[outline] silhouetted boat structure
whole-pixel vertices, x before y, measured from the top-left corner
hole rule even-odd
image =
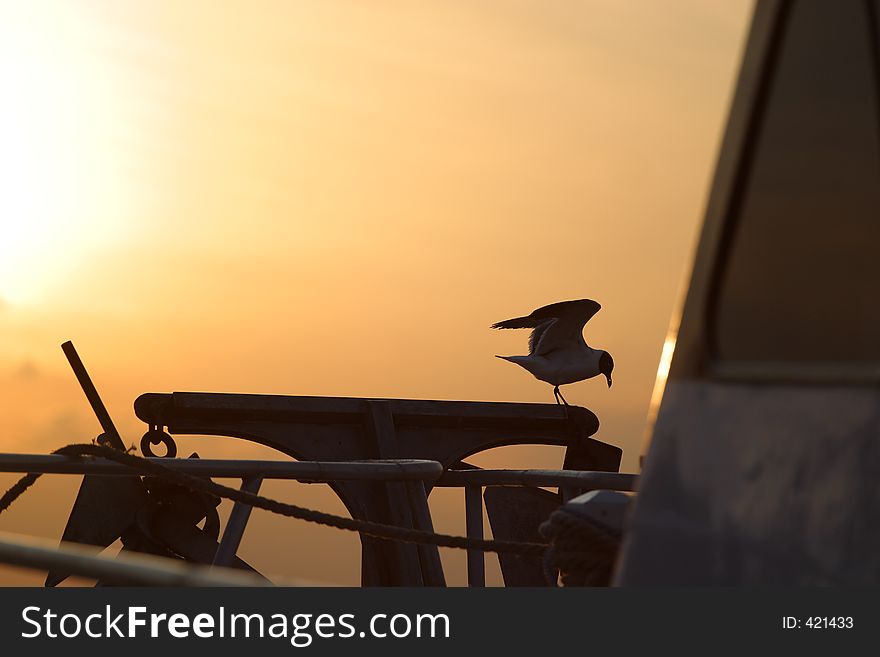
[[[670,357],[668,382],[657,389],[658,413],[616,575],[619,585],[875,585],[880,583],[880,491],[880,302],[880,3],[870,0],[834,2],[775,0],[757,3],[683,309],[673,322],[666,350]]]
[[[876,0],[811,1],[758,0],[716,170],[685,302],[670,328],[652,404],[656,418],[633,509],[624,522],[620,497],[571,497],[586,489],[631,490],[636,477],[618,473],[621,450],[593,439],[599,421],[589,410],[552,405],[176,393],[141,395],[135,413],[151,427],[142,448],[165,442],[172,456],[176,445],[167,433],[235,436],[273,447],[300,462],[228,462],[163,459],[197,474],[242,476],[244,489],[254,491],[267,476],[327,480],[355,519],[430,531],[427,495],[436,486],[464,487],[468,536],[481,537],[484,499],[495,538],[526,542],[538,540],[538,523],[567,509],[623,531],[613,582],[618,585],[880,584],[880,492],[880,339],[880,9]],[[139,480],[112,464],[43,456],[1,455],[0,470],[87,472],[64,537],[106,546],[132,526],[132,511],[140,502]],[[234,557],[249,508],[237,504],[218,544],[219,524],[211,513],[211,501],[154,486],[170,502],[157,517],[176,554],[192,561],[250,567]],[[362,538],[362,578],[365,585],[441,585],[444,581],[436,546]],[[567,445],[564,469],[550,472],[469,470],[462,459],[481,450],[511,444]],[[541,557],[500,554],[502,570],[507,585],[546,583]],[[482,552],[467,555],[470,585],[483,585]],[[111,443],[119,438],[95,394],[89,398]],[[157,550],[135,532],[127,536],[133,549]],[[49,584],[70,571],[70,563],[58,563]],[[363,459],[392,460],[397,471],[386,477],[387,464],[365,463]]]
[[[264,478],[293,479],[330,484],[355,519],[433,533],[427,495],[434,487],[460,487],[465,490],[467,536],[482,539],[482,491],[485,486],[489,517],[496,540],[540,540],[537,527],[562,500],[577,491],[610,488],[631,490],[636,477],[616,473],[622,450],[589,438],[599,426],[595,415],[584,409],[557,405],[196,393],[147,394],[135,400],[135,413],[150,427],[140,444],[143,453],[172,470],[202,477],[241,477],[243,491],[257,493]],[[126,464],[58,455],[0,455],[0,470],[20,472],[86,474],[61,540],[105,548],[121,537],[125,552],[139,552],[256,572],[236,555],[252,506],[236,500],[221,538],[215,499],[153,477],[138,477]],[[388,541],[362,534],[362,582],[366,585],[445,585],[445,579],[437,545]],[[238,437],[271,447],[298,460],[270,461],[176,459],[177,445],[171,433]],[[464,465],[463,458],[486,449],[515,444],[568,445],[564,470],[482,470]],[[119,450],[123,444],[71,342],[62,346],[104,430],[98,442]],[[541,557],[501,556],[505,580],[511,584],[546,584]],[[475,548],[468,553],[469,584],[485,585],[483,553]],[[69,560],[50,570],[47,585],[55,585],[71,573]],[[166,444],[165,458],[154,457],[151,445]],[[559,487],[556,494],[535,487]]]

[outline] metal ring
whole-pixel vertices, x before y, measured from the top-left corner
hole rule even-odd
[[[151,445],[155,445],[164,444],[167,452],[161,457],[172,458],[177,455],[177,446],[173,438],[167,432],[163,431],[160,427],[156,426],[149,429],[143,436],[140,443],[141,451],[145,456],[152,457],[159,456],[153,452]]]

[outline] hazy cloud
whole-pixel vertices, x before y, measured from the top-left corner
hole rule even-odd
[[[14,378],[21,380],[35,380],[41,377],[42,374],[40,369],[32,360],[25,360],[18,365],[13,374]]]
[[[36,430],[29,441],[36,449],[49,451],[70,443],[79,442],[89,442],[94,435],[94,431],[89,432],[90,428],[81,411],[71,408],[56,414]]]

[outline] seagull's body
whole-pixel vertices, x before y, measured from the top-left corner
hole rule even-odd
[[[612,383],[613,360],[607,351],[594,349],[587,345],[582,332],[586,322],[602,307],[596,302],[588,299],[551,304],[533,311],[530,315],[494,323],[491,328],[533,328],[529,342],[529,354],[525,356],[497,356],[502,359],[518,364],[538,379],[554,386],[554,396],[566,403],[559,390],[559,386],[585,380],[601,374],[605,374],[609,389]]]
[[[591,349],[588,345],[586,349],[574,347],[555,351],[545,356],[536,355],[520,356],[497,356],[500,358],[518,364],[538,379],[555,386],[566,385],[591,378],[600,374],[599,365],[599,358],[602,351]]]

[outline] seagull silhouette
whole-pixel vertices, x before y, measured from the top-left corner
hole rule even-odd
[[[510,319],[492,324],[490,328],[501,329],[533,328],[529,340],[529,354],[525,356],[495,356],[521,366],[537,378],[554,386],[554,394],[557,404],[561,401],[567,406],[567,402],[559,390],[559,386],[588,379],[603,374],[606,378],[609,389],[612,384],[613,359],[607,351],[594,349],[588,346],[583,336],[583,327],[602,307],[594,300],[584,299],[554,303],[537,309],[527,316]]]

